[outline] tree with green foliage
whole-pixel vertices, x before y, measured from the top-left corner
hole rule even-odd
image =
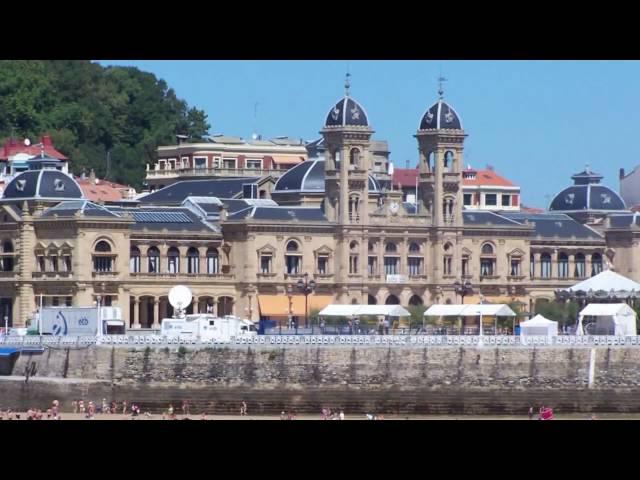
[[[25,61],[0,61],[0,139],[11,137],[39,138],[43,134],[50,134],[56,148],[68,157],[71,171],[76,174],[93,169],[97,176],[120,183],[141,187],[147,165],[155,162],[157,146],[175,142],[175,134],[185,134],[195,141],[202,140],[208,133],[210,126],[205,112],[194,107],[189,108],[164,81],[152,74],[133,67],[105,67],[89,61],[69,60]]]
[[[550,302],[538,300],[535,305],[535,313],[543,316],[551,320],[557,321],[560,327],[567,325],[574,325],[576,320],[579,307],[578,302],[571,301],[564,303],[553,301]]]

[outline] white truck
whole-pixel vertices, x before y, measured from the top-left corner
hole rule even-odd
[[[161,327],[161,335],[169,337],[196,338],[205,341],[215,340],[222,341],[228,341],[232,338],[255,336],[257,332],[253,322],[233,316],[218,317],[211,314],[193,314],[178,318],[167,318],[162,320]]]
[[[121,309],[117,307],[44,307],[35,317],[34,321],[30,328],[31,333],[40,333],[40,321],[42,325],[41,334],[46,335],[78,335],[97,336],[105,334],[125,334],[125,323],[122,319]]]

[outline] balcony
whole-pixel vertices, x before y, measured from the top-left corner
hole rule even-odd
[[[17,271],[0,271],[0,279],[7,278],[13,278],[17,277],[18,273]]]
[[[183,169],[147,170],[146,180],[165,179],[183,177],[216,177],[225,176],[232,177],[243,176],[254,177],[271,175],[277,178],[289,170],[287,169],[268,169],[246,168],[187,168]]]
[[[204,272],[196,273],[186,273],[182,272],[178,273],[162,272],[155,273],[145,272],[130,272],[129,276],[134,279],[140,279],[151,280],[155,279],[160,280],[165,280],[170,279],[187,281],[191,279],[204,279],[208,278],[227,279],[232,279],[234,274],[228,273],[208,273]]]
[[[101,272],[93,271],[92,273],[92,277],[94,278],[107,279],[117,279],[120,273],[115,271],[105,271]]]
[[[73,276],[73,272],[54,272],[49,271],[45,272],[32,272],[32,278],[37,279],[68,279]],[[11,273],[10,271],[6,273]]]

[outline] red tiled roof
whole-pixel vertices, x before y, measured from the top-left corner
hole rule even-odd
[[[472,186],[479,186],[483,185],[490,186],[515,186],[512,182],[497,174],[492,170],[484,169],[486,170],[476,170],[472,169],[466,171],[473,171],[477,173],[474,179],[464,178],[464,176],[462,181],[463,185]]]
[[[520,210],[523,213],[536,214],[540,214],[546,212],[542,209],[534,207],[527,207],[523,205],[521,205]]]
[[[81,179],[83,178],[75,177],[80,187],[84,197],[88,200],[95,202],[119,201],[123,199],[123,192],[119,189],[128,188],[108,181],[98,180],[97,184],[89,178]]]
[[[491,170],[467,170],[476,172],[476,176],[475,179],[462,178],[462,184],[466,186],[478,186],[482,185],[493,186],[515,186],[512,182],[497,174]],[[409,169],[395,168],[393,175],[393,185],[403,187],[411,187],[415,188],[416,184],[416,179],[418,175],[418,169]]]
[[[42,149],[39,145],[34,145],[26,146],[23,141],[12,138],[6,140],[0,153],[0,160],[8,160],[8,157],[20,153],[24,153],[35,156],[40,154],[44,149],[44,154],[49,157],[61,160],[68,160],[66,156],[54,148],[50,136],[45,135],[40,138],[40,143],[44,145]]]

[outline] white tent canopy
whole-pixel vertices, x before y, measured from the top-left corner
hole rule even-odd
[[[520,336],[534,335],[557,336],[558,332],[558,322],[553,321],[546,318],[539,314],[531,319],[520,323]]]
[[[583,322],[584,316],[591,316],[596,317],[596,333],[606,333],[611,332],[615,335],[636,335],[636,323],[637,317],[635,311],[628,305],[624,303],[618,303],[614,304],[606,303],[591,303],[584,308],[579,314],[579,322],[576,334],[580,335],[584,335]]]
[[[319,316],[360,316],[367,315],[374,316],[379,315],[399,317],[402,316],[409,316],[411,315],[406,309],[399,305],[339,305],[329,305],[319,312]]]
[[[460,304],[456,305],[433,305],[425,311],[424,316],[502,316],[516,316],[515,312],[506,304]]]
[[[604,271],[565,290],[567,292],[573,293],[580,292],[606,292],[607,294],[613,292],[616,296],[624,298],[636,293],[640,294],[640,284],[611,270],[604,270]]]

